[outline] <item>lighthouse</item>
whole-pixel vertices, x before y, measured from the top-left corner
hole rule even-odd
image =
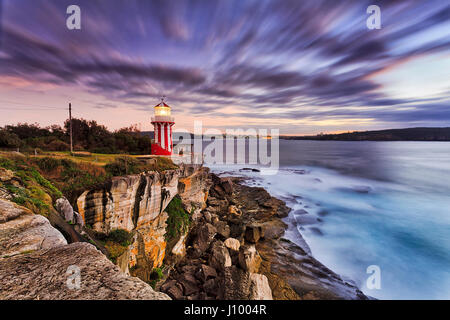
[[[151,122],[154,127],[154,137],[155,143],[152,143],[151,147],[151,151],[152,155],[165,155],[170,156],[172,153],[172,127],[174,124],[174,117],[171,116],[171,107],[164,102],[164,98],[162,98],[160,103],[154,107],[154,116],[151,118]]]

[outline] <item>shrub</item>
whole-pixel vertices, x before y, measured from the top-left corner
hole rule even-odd
[[[149,277],[150,281],[148,283],[154,290],[156,286],[156,285],[163,277],[164,276],[161,268],[154,268],[151,273]]]
[[[70,149],[70,145],[60,140],[53,140],[45,146],[45,149],[52,151],[65,151]]]
[[[0,129],[0,147],[12,148],[16,148],[21,146],[22,142],[18,136],[3,129]]]
[[[165,210],[168,214],[166,233],[165,237],[167,242],[181,235],[187,231],[191,222],[189,213],[183,208],[181,200],[179,196],[175,196],[168,205]]]
[[[36,163],[40,169],[49,172],[47,171],[52,171],[61,165],[61,161],[57,159],[50,157],[46,157],[42,158],[39,158],[35,160]]]
[[[113,242],[117,243],[123,246],[129,246],[131,243],[133,236],[133,234],[125,230],[121,229],[114,229],[107,235],[106,239]]]
[[[139,161],[131,157],[125,156],[120,156],[122,157],[117,157],[114,161],[106,165],[105,168],[106,172],[112,175],[113,176],[119,176],[138,173],[141,172],[139,168]]]
[[[166,157],[157,157],[156,160],[157,160],[156,163],[157,168],[155,169],[159,172],[161,172],[167,170],[174,170],[178,169],[178,166],[175,164],[173,162],[170,158]]]

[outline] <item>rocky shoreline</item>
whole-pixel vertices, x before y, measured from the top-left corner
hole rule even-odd
[[[282,237],[288,226],[281,220],[287,216],[290,210],[283,201],[273,197],[262,188],[245,186],[242,182],[242,178],[222,178],[210,173],[211,185],[206,207],[195,221],[185,240],[187,254],[167,270],[168,277],[156,287],[175,299],[264,299],[287,300],[314,299],[368,299],[355,285],[345,281],[339,276],[315,259],[307,246],[302,248]],[[172,255],[168,254],[165,261],[170,265]]]
[[[12,202],[19,196],[13,192],[23,193],[30,188],[42,188],[38,181],[22,179],[16,172],[0,167],[0,180],[3,186],[0,200],[0,299],[149,299],[212,300],[216,299],[245,300],[352,299],[368,299],[357,287],[346,281],[315,259],[306,244],[299,246],[284,238],[287,226],[282,220],[288,216],[290,210],[283,201],[272,197],[264,188],[247,186],[243,178],[221,177],[209,172],[208,167],[181,165],[176,170],[148,171],[130,175],[113,177],[109,183],[85,191],[78,198],[74,207],[66,198],[53,199],[47,194],[49,182],[40,190],[48,208],[45,216]],[[65,290],[65,284],[68,278],[67,268],[76,265],[80,270],[82,282],[80,290]]]

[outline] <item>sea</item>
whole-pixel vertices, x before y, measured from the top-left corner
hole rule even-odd
[[[246,185],[264,187],[270,194],[283,200],[292,209],[285,221],[289,226],[285,237],[300,244],[303,238],[309,246],[314,257],[345,279],[354,282],[365,294],[378,299],[450,299],[450,142],[394,142],[279,140],[279,168],[275,175],[264,175],[258,172],[263,166],[256,164],[206,164],[214,172],[223,176],[247,176]]]

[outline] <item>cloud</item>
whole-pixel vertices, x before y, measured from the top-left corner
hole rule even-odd
[[[365,27],[366,9],[370,1],[289,0],[281,1],[166,1],[112,1],[107,7],[98,1],[78,1],[87,22],[79,32],[68,31],[64,25],[65,8],[71,1],[49,1],[33,0],[7,6],[4,11],[4,24],[0,54],[0,76],[13,77],[36,83],[49,83],[63,87],[75,87],[110,100],[107,105],[97,104],[99,108],[125,103],[137,108],[156,101],[161,94],[167,94],[172,102],[186,106],[185,113],[212,115],[226,118],[230,114],[221,112],[222,108],[229,107],[252,112],[238,112],[235,116],[268,119],[268,111],[281,110],[279,117],[288,119],[355,116],[382,121],[415,121],[420,118],[431,121],[444,118],[445,106],[428,101],[389,94],[385,83],[375,80],[375,75],[385,71],[393,72],[400,62],[433,53],[445,53],[450,51],[449,13],[450,5],[440,1],[381,1],[384,29],[371,31]],[[52,20],[52,16],[58,17],[56,22]]]

